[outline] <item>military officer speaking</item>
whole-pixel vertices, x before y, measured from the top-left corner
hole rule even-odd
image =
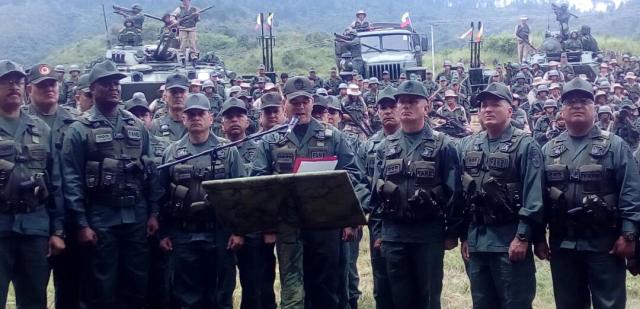
[[[537,256],[550,259],[556,307],[560,309],[587,308],[592,304],[594,308],[625,308],[626,299],[625,280],[625,258],[633,257],[640,218],[640,177],[629,146],[619,137],[594,126],[596,112],[591,84],[580,78],[576,78],[565,84],[561,98],[563,105],[561,111],[566,123],[566,132],[548,142],[543,148],[546,180],[546,200],[550,238],[550,253],[545,249],[536,250]],[[544,243],[539,248],[547,247]]]
[[[300,230],[297,226],[297,219],[294,207],[290,207],[285,213],[280,214],[282,221],[278,227],[276,245],[280,271],[281,293],[281,305],[282,309],[297,308],[338,308],[338,282],[340,275],[338,269],[341,240],[351,240],[354,236],[353,228],[321,230]],[[295,77],[287,80],[284,86],[285,103],[284,107],[287,118],[295,117],[300,121],[292,130],[284,135],[274,133],[263,137],[258,146],[251,175],[263,175],[292,173],[296,158],[317,158],[337,156],[337,170],[346,170],[349,174],[357,194],[362,196],[366,190],[357,166],[353,151],[339,131],[335,128],[312,119],[311,114],[313,103],[313,84],[307,77]]]
[[[454,198],[459,194],[460,182],[457,152],[450,138],[443,134],[432,130],[426,121],[426,116],[431,110],[431,104],[428,100],[427,91],[421,82],[411,80],[401,83],[394,97],[397,101],[400,119],[400,130],[386,137],[381,143],[377,151],[371,200],[372,204],[378,206],[374,213],[382,219],[382,253],[386,261],[386,266],[390,283],[394,308],[441,308],[440,297],[442,290],[444,251],[452,249],[457,245],[457,233],[454,226],[460,224],[460,218],[451,217]]]
[[[65,248],[63,222],[64,216],[63,203],[61,199],[59,162],[51,148],[51,131],[45,122],[22,111],[20,107],[23,102],[26,76],[22,68],[11,60],[0,60],[0,176],[0,245],[0,307],[6,308],[9,284],[13,283],[17,308],[47,308],[47,286],[49,275],[49,268],[47,257],[60,254]],[[46,90],[37,90],[38,95],[49,98],[49,101],[57,101],[57,91],[50,89],[58,87],[56,82],[47,84]]]
[[[472,299],[474,308],[531,308],[535,293],[535,269],[532,250],[530,245],[534,229],[542,223],[543,215],[542,192],[542,158],[539,146],[530,135],[511,125],[511,94],[507,86],[501,83],[492,83],[477,97],[480,104],[480,118],[486,130],[465,138],[460,142],[459,149],[463,169],[462,182],[466,213],[470,219],[468,230],[462,235],[463,243],[461,247],[463,257],[468,263],[468,275],[470,279]]]
[[[232,300],[218,300],[219,289],[223,288],[219,283],[221,271],[218,267],[221,258],[218,247],[231,250],[238,250],[244,243],[243,237],[233,235],[222,226],[215,216],[214,206],[205,197],[206,193],[202,187],[202,182],[207,180],[224,179],[243,177],[245,168],[236,148],[230,147],[217,152],[214,157],[202,156],[161,170],[157,184],[160,190],[164,189],[161,217],[163,224],[160,233],[162,238],[160,245],[162,249],[172,253],[173,274],[172,291],[172,303],[178,308],[218,308],[219,302],[227,303]],[[183,117],[188,133],[164,151],[163,164],[222,145],[228,141],[212,134],[210,129],[213,122],[208,99],[204,94],[192,94],[187,97]]]
[[[88,269],[87,280],[80,295],[89,308],[113,308],[118,307],[139,308],[143,306],[147,280],[147,235],[155,233],[158,227],[157,217],[157,192],[144,192],[149,184],[149,175],[146,171],[152,167],[153,155],[149,146],[149,136],[142,122],[133,115],[119,107],[121,100],[120,80],[127,76],[117,71],[114,63],[107,60],[94,66],[90,73],[90,85],[94,106],[66,129],[62,150],[62,169],[64,176],[63,187],[66,205],[71,212],[78,229],[78,242],[86,247]]]

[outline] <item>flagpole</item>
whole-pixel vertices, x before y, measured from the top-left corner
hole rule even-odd
[[[264,22],[263,13],[261,12],[259,16],[260,23],[261,29],[261,38],[262,54],[262,58],[263,62],[261,62],[265,65],[267,64],[266,62],[265,45],[264,26]]]
[[[273,34],[272,30],[274,25],[273,21],[273,17],[272,12],[269,12],[269,35],[270,55],[270,71],[273,72],[275,71],[274,67],[273,58]]]
[[[430,25],[431,39],[431,54],[432,62],[432,72],[435,76],[435,47],[434,40],[435,42],[434,35],[434,29],[433,24]]]

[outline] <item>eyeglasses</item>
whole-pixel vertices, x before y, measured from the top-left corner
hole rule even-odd
[[[4,78],[0,79],[0,85],[5,86],[12,85],[12,86],[16,85],[19,86],[24,86],[25,84],[25,79],[22,77],[16,78],[18,77],[14,78]]]

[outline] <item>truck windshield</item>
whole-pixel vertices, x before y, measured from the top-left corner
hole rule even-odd
[[[410,37],[407,35],[397,34],[392,35],[368,36],[359,37],[362,45],[362,53],[379,52],[380,50],[387,51],[411,51],[410,46]]]

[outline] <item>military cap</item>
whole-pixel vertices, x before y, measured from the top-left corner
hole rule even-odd
[[[402,73],[399,75],[399,79],[406,79],[407,77],[406,73]]]
[[[288,100],[290,100],[300,96],[306,96],[312,98],[313,91],[313,87],[311,81],[306,77],[294,77],[289,79],[288,79],[283,88],[283,93]]]
[[[564,102],[567,98],[569,96],[574,94],[578,94],[584,96],[593,100],[595,99],[592,90],[592,85],[588,82],[580,78],[575,78],[570,81],[564,85],[563,90],[561,97],[561,101]]]
[[[242,88],[239,86],[233,86],[231,87],[230,87],[229,91],[230,95],[231,93],[240,92],[242,91]]]
[[[142,99],[143,100],[147,101],[146,96],[143,92],[135,92],[132,96],[132,98]]]
[[[338,89],[348,89],[348,87],[346,83],[340,83],[338,87]]]
[[[363,10],[358,10],[356,13],[356,17],[359,15],[365,15],[365,16],[367,15],[365,11]]]
[[[375,77],[371,77],[369,80],[369,84],[371,85],[372,84],[380,84],[379,80]]]
[[[422,83],[414,80],[408,80],[403,82],[398,86],[397,91],[394,97],[397,101],[402,95],[411,95],[420,97],[428,100],[428,95],[426,89]]]
[[[479,93],[476,97],[478,101],[482,101],[490,97],[496,98],[501,100],[505,100],[511,103],[512,99],[512,95],[510,91],[506,85],[502,83],[498,82],[494,82],[489,84],[485,90]]]
[[[328,96],[328,93],[326,89],[322,88],[318,88],[315,93],[317,95],[324,96]]]
[[[106,60],[99,63],[94,66],[90,71],[89,76],[90,84],[94,84],[97,81],[104,78],[112,78],[120,80],[126,77],[126,75],[118,71],[114,63],[110,60]]]
[[[602,105],[604,106],[599,106],[598,111],[597,109],[597,114],[600,115],[600,114],[604,114],[609,113],[607,114],[613,115],[613,113],[611,107],[607,105]]]
[[[547,92],[548,94],[549,90],[549,87],[548,89],[547,85],[541,84],[543,85],[538,85],[536,89],[536,94],[539,94],[541,92]]]
[[[258,67],[258,70],[265,70],[266,68],[264,64],[260,64]]]
[[[522,70],[526,69],[530,69],[530,67],[528,63],[523,63],[522,65],[521,63],[520,69]]]
[[[358,96],[361,95],[361,92],[358,85],[354,84],[349,84],[347,91],[347,94],[350,95]]]
[[[443,65],[444,66],[452,66],[452,62],[448,60],[444,60]]]
[[[595,98],[599,97],[600,96],[606,96],[606,93],[604,91],[598,90],[600,91],[597,91],[594,97]]]
[[[543,107],[544,108],[552,107],[557,109],[557,104],[555,100],[551,99],[547,99],[544,104]]]
[[[189,89],[189,87],[190,83],[188,79],[185,75],[177,73],[176,73],[167,77],[165,84],[165,89],[180,88],[185,90]]]
[[[356,74],[355,80],[358,81],[362,81],[363,79],[362,75],[358,74],[357,76]]]
[[[456,65],[457,68],[463,68],[464,70],[464,64],[462,62],[458,62]]]
[[[441,77],[437,80],[440,81],[447,81],[448,80],[446,76],[439,76]]]
[[[49,65],[45,64],[37,64],[30,69],[27,79],[30,84],[37,84],[43,81],[48,80],[58,80],[55,73],[54,68]]]
[[[340,100],[337,96],[329,96],[328,99],[328,104],[327,108],[339,111],[342,111],[342,106]]]
[[[450,90],[446,90],[444,96],[445,98],[450,97],[458,97],[458,96],[453,90],[449,89]]]
[[[379,105],[387,103],[396,103],[396,99],[394,96],[397,92],[395,88],[390,86],[388,86],[381,90],[376,101],[376,104]]]
[[[56,65],[54,69],[55,72],[61,73],[65,73],[65,69],[64,65]]]
[[[197,109],[200,110],[209,111],[210,109],[210,104],[209,100],[204,94],[200,93],[193,93],[188,95],[186,100],[184,112],[185,111]]]
[[[11,73],[17,73],[21,75],[26,78],[27,77],[25,73],[23,68],[18,64],[17,63],[10,60],[0,60],[0,78]]]
[[[308,71],[310,73],[316,73],[316,72],[315,68],[311,67]]]
[[[557,70],[550,70],[548,73],[549,76],[559,76],[559,74]]]
[[[78,65],[74,64],[69,67],[69,73],[74,72],[81,72],[81,71]]]
[[[208,88],[214,88],[215,86],[211,80],[207,80],[202,83],[202,87],[203,89]]]
[[[609,63],[612,65],[614,64],[617,65],[618,63],[617,64],[617,59],[613,58],[615,59],[611,59]]]
[[[260,97],[261,105],[260,104],[260,109],[264,109],[268,107],[278,107],[282,106],[282,97],[279,93],[275,92],[271,92],[265,94]]]
[[[382,72],[382,75],[389,75],[389,71],[385,70]]]
[[[231,98],[224,102],[220,113],[224,115],[227,112],[232,109],[239,109],[243,111],[245,113],[247,113],[246,103],[243,101],[239,99],[235,98]]]
[[[86,92],[90,92],[89,74],[83,74],[79,76],[78,82],[75,88],[73,89],[78,90],[79,90],[86,93]]]
[[[328,101],[326,97],[320,95],[314,94],[313,97],[314,101],[313,106],[320,106],[326,108],[328,107]]]
[[[133,97],[133,98],[125,102],[125,109],[129,111],[131,111],[136,108],[143,108],[149,111],[148,105],[149,105],[147,101],[143,99],[135,97]]]

